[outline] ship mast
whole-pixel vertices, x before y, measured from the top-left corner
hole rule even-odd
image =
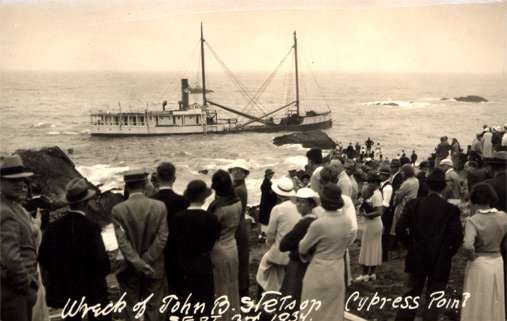
[[[207,105],[206,92],[206,86],[205,67],[204,47],[204,43],[205,41],[203,35],[203,25],[201,21],[201,36],[200,40],[201,52],[201,65],[202,85],[202,93],[203,105],[205,106]]]
[[[299,89],[299,84],[298,65],[298,59],[297,42],[296,31],[294,31],[294,43],[293,48],[294,48],[295,68],[295,82],[296,98],[295,102],[297,110],[297,114],[299,117],[300,113],[300,108]]]

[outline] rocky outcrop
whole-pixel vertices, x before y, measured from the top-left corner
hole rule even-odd
[[[36,175],[29,180],[40,185],[44,195],[55,201],[56,207],[66,206],[65,199],[65,188],[68,182],[74,178],[83,178],[83,176],[77,171],[73,162],[58,146],[43,148],[39,150],[17,150],[15,153],[21,157],[25,166]],[[97,196],[90,203],[89,217],[101,225],[111,222],[110,218],[110,214],[112,207],[123,200],[123,195],[110,192],[101,193],[99,189],[88,181],[87,181],[91,189],[95,189]],[[54,216],[58,216],[57,212]]]
[[[336,144],[328,135],[321,131],[305,131],[303,132],[297,132],[290,134],[276,137],[273,139],[273,143],[278,146],[282,145],[291,144],[300,144],[304,147],[307,148],[336,149]]]
[[[457,101],[464,102],[472,102],[477,103],[484,102],[488,102],[488,100],[480,96],[472,95],[468,95],[470,96],[458,97],[453,98]]]

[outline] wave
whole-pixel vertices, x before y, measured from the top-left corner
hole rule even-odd
[[[111,190],[112,189],[119,188],[121,189],[123,185],[123,177],[119,174],[129,170],[130,168],[127,166],[113,166],[102,164],[96,164],[98,165],[86,166],[77,166],[76,169],[94,185],[98,185],[101,191]]]
[[[384,101],[376,101],[368,102],[361,104],[364,106],[373,106],[392,107],[396,108],[399,107],[403,108],[418,107],[425,107],[431,105],[431,103],[429,102],[415,101],[405,101],[391,100],[388,100]]]
[[[31,128],[55,128],[56,126],[57,125],[47,122],[39,122],[35,124],[33,124],[29,127]]]

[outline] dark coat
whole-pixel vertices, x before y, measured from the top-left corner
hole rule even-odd
[[[507,186],[507,172],[503,172],[498,174],[493,178],[484,181],[484,183],[486,183],[492,186],[496,192],[498,196],[499,200],[495,207],[499,210],[506,212],[507,210],[507,198],[506,200],[507,194],[506,196],[507,192],[506,190]]]
[[[403,244],[407,247],[408,251],[406,258],[405,272],[421,277],[430,277],[435,280],[447,282],[451,266],[451,261],[462,243],[463,237],[463,231],[460,219],[460,210],[456,206],[449,203],[439,195],[432,193],[425,197],[415,199],[408,202],[397,224],[396,231],[397,236]]]
[[[394,197],[394,193],[399,190],[400,187],[403,182],[403,177],[401,173],[399,172],[398,172],[393,176],[392,180],[393,194],[393,199]]]
[[[47,304],[52,307],[62,308],[69,298],[74,299],[80,299],[85,295],[89,304],[103,303],[107,301],[107,287],[105,278],[110,270],[110,263],[102,240],[100,227],[79,212],[68,211],[65,216],[49,225],[43,237],[39,252],[39,260],[41,267],[47,271]]]
[[[272,190],[272,183],[270,179],[264,178],[260,188],[261,190],[261,196],[259,212],[259,222],[264,225],[268,225],[271,211],[274,206],[276,205],[277,199],[276,193]]]
[[[166,245],[164,251],[164,259],[165,263],[166,275],[168,280],[170,291],[174,282],[172,276],[175,275],[174,266],[174,258],[171,257],[174,252],[172,247],[173,241],[173,223],[176,213],[185,209],[190,205],[186,198],[176,193],[171,189],[161,189],[157,193],[151,197],[163,202],[165,204],[167,212],[167,222],[169,234]]]
[[[220,228],[217,217],[203,210],[195,209],[188,209],[177,213],[173,222],[173,231],[175,267],[174,290],[181,300],[185,300],[188,295],[192,293],[191,303],[204,302],[207,308],[205,315],[210,314],[214,298],[214,289],[213,266],[211,260],[210,253],[219,236]]]
[[[35,218],[37,214],[37,211],[39,211],[41,215],[41,225],[40,229],[43,231],[46,229],[49,223],[49,213],[52,206],[52,201],[42,195],[40,196],[33,197],[24,204],[25,209],[31,214],[31,216]]]
[[[236,194],[241,201],[242,209],[240,223],[237,230],[235,234],[238,249],[239,269],[239,283],[240,295],[248,295],[249,283],[249,239],[248,235],[249,235],[248,227],[245,221],[247,203],[248,199],[248,194],[246,186],[244,181],[234,181],[234,189]]]
[[[424,172],[419,172],[416,176],[419,182],[419,187],[417,197],[423,197],[427,196],[429,192],[429,188],[428,184],[427,179]]]

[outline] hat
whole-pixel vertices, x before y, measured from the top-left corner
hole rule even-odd
[[[342,192],[340,188],[335,184],[331,183],[328,183],[323,186],[322,191],[320,194],[320,198],[321,202],[323,208],[329,210],[336,210],[341,208],[344,204],[342,197]]]
[[[232,169],[237,168],[242,169],[248,175],[250,172],[248,168],[248,166],[245,160],[239,159],[240,160],[235,160],[233,163],[228,166],[228,171],[230,172]]]
[[[307,187],[303,187],[298,190],[295,196],[297,197],[295,198],[302,198],[304,199],[311,198],[315,200],[319,198],[319,195],[312,189]]]
[[[265,174],[266,176],[272,174],[276,173],[271,169],[269,168],[265,170]]]
[[[453,167],[453,163],[452,160],[451,160],[447,158],[442,160],[441,160],[439,164],[440,166],[445,165],[452,167]]]
[[[483,158],[483,161],[488,164],[491,165],[503,166],[507,166],[507,151],[499,151],[493,153],[492,157],[488,158]]]
[[[209,197],[212,193],[212,190],[208,187],[207,186],[205,182],[201,180],[194,180],[190,182],[189,182],[184,193],[185,198],[189,199],[191,201],[197,198],[202,196],[205,198]]]
[[[391,171],[389,167],[385,166],[384,166],[379,169],[379,174],[382,175],[391,175]]]
[[[419,165],[419,169],[423,169],[431,167],[429,166],[429,162],[425,160],[426,161],[422,161]]]
[[[95,195],[95,191],[89,188],[88,184],[84,178],[74,178],[68,182],[66,186],[66,201],[70,204],[74,204],[82,202],[91,198]]]
[[[366,181],[370,183],[378,183],[382,182],[382,180],[380,176],[376,173],[370,173],[367,178]]]
[[[144,169],[140,169],[136,170],[133,170],[126,172],[123,174],[124,178],[124,182],[127,183],[137,182],[146,181],[146,178],[148,174]]]
[[[14,155],[12,156],[8,156],[3,159],[0,165],[0,177],[6,179],[12,179],[31,177],[34,173],[27,171],[19,155]]]
[[[287,177],[283,177],[279,179],[272,185],[272,190],[277,194],[280,196],[291,197],[295,196],[294,187],[293,181],[289,178]]]
[[[392,159],[390,165],[391,168],[398,168],[402,165],[401,164],[400,160],[395,158],[396,159]]]
[[[446,182],[445,175],[444,171],[438,168],[436,168],[430,173],[426,179],[427,182],[430,183],[444,183]]]

